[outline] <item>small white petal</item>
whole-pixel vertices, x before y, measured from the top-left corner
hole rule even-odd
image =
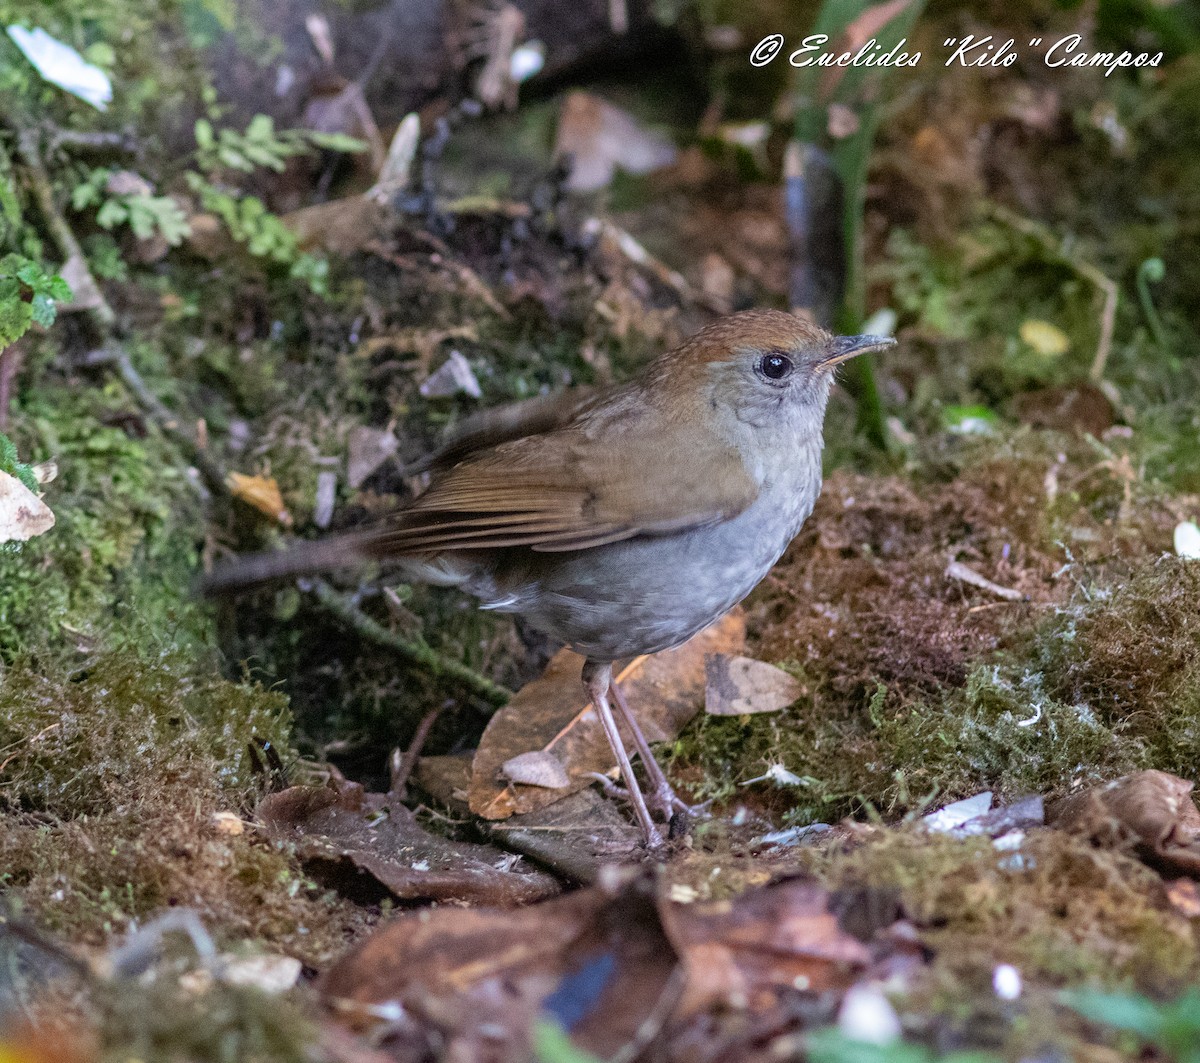
[[[545,50],[540,41],[532,41],[520,46],[513,51],[510,61],[510,77],[514,83],[519,84],[539,74],[545,65]]]
[[[996,996],[1001,999],[1009,1001],[1017,999],[1022,991],[1022,979],[1020,973],[1014,966],[1007,964],[1001,964],[995,968],[993,975],[993,986]]]
[[[895,1042],[901,1035],[900,1020],[891,1004],[881,990],[874,984],[859,984],[850,988],[845,995],[838,1017],[838,1025],[842,1033],[851,1040],[882,1046]]]
[[[1200,526],[1191,521],[1185,521],[1177,525],[1174,531],[1174,547],[1177,555],[1184,559],[1195,560],[1200,560]]]

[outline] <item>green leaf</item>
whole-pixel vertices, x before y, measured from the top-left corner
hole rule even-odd
[[[103,204],[97,214],[96,221],[102,228],[111,229],[129,220],[129,210],[122,201],[115,199],[110,199]]]
[[[53,324],[57,313],[57,308],[54,300],[45,294],[39,292],[34,295],[30,304],[32,320],[43,327],[48,327]]]
[[[1001,1063],[1000,1057],[988,1052],[961,1051],[942,1056],[935,1055],[926,1047],[901,1041],[881,1045],[859,1041],[849,1037],[836,1027],[827,1027],[812,1032],[806,1036],[807,1059],[812,1063],[936,1063]]]
[[[271,141],[275,139],[275,133],[273,120],[270,116],[263,114],[257,114],[251,120],[247,127],[245,135],[248,140]]]
[[[27,261],[16,270],[15,276],[27,286],[36,290],[45,278],[44,272],[40,265],[31,261]]]
[[[572,1041],[568,1033],[556,1022],[543,1019],[536,1022],[533,1033],[534,1057],[538,1063],[600,1063],[599,1058],[577,1047]]]
[[[216,145],[216,141],[213,126],[207,119],[198,119],[194,126],[194,135],[198,149],[205,152],[212,151]]]
[[[306,134],[308,140],[314,145],[327,150],[351,154],[369,151],[369,145],[366,141],[343,134],[309,131]]]
[[[1156,1040],[1164,1029],[1164,1017],[1162,1007],[1148,998],[1137,994],[1109,993],[1093,990],[1067,991],[1063,996],[1066,1004],[1091,1021],[1134,1033],[1148,1040]]]
[[[24,300],[19,282],[14,278],[0,281],[0,348],[7,346],[22,336],[28,329],[32,321],[32,305]]]
[[[0,470],[11,473],[15,467],[18,459],[18,453],[16,447],[8,437],[0,432]]]
[[[991,432],[999,422],[999,418],[995,412],[983,405],[948,405],[943,408],[942,413],[943,426],[951,432],[967,435],[985,435]]]
[[[219,160],[226,166],[246,172],[252,172],[254,167],[240,151],[236,150],[227,144],[222,144],[217,153]]]

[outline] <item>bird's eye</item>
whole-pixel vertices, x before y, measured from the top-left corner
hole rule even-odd
[[[771,380],[780,380],[787,376],[793,369],[793,364],[790,358],[778,352],[772,352],[763,356],[759,364],[760,372],[767,378]]]

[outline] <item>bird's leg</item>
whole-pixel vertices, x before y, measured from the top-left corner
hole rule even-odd
[[[641,760],[653,793],[649,800],[650,806],[661,814],[668,824],[677,812],[691,814],[693,810],[678,798],[653,754],[648,741],[618,684],[613,682],[610,689],[616,709],[626,724],[633,738],[635,748]]]
[[[663,844],[662,836],[652,819],[634,773],[608,699],[608,692],[612,685],[612,663],[602,663],[588,658],[584,665],[582,675],[586,692],[600,719],[607,738],[619,765],[634,810],[648,847],[657,848]]]

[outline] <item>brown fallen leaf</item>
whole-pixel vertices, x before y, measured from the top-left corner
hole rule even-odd
[[[526,686],[490,720],[474,758],[469,793],[469,810],[486,819],[500,819],[541,808],[593,783],[590,773],[604,773],[616,766],[595,710],[586,702],[580,678],[583,657],[564,649],[553,657],[542,676]],[[705,657],[709,654],[735,652],[745,644],[744,615],[737,609],[678,648],[620,663],[613,673],[650,742],[672,740],[698,710],[705,681]],[[567,786],[552,789],[508,783],[502,776],[502,766],[514,757],[535,750],[550,753],[564,766],[570,781]]]
[[[1200,812],[1192,799],[1193,782],[1155,769],[1135,773],[1053,803],[1047,810],[1047,824],[1053,827],[1087,835],[1099,844],[1111,847],[1133,846],[1140,858],[1160,871],[1200,878]]]
[[[705,711],[710,715],[731,716],[779,711],[796,701],[805,692],[802,684],[783,670],[767,663],[742,656],[723,654],[711,654],[706,659]]]
[[[25,541],[49,531],[55,524],[54,514],[42,500],[14,476],[0,471],[0,543],[12,541]]]
[[[385,229],[389,216],[386,207],[365,195],[357,195],[322,203],[313,204],[282,215],[280,220],[295,234],[300,250],[311,251],[321,250],[340,255],[351,255],[361,250]]]
[[[666,934],[681,958],[687,979],[676,1015],[691,1015],[715,1005],[762,1010],[775,1003],[780,990],[801,989],[816,991],[845,988],[872,958],[866,944],[842,930],[827,891],[809,880],[787,879],[745,893],[732,900],[684,905],[660,898],[659,908]]]
[[[306,129],[329,134],[341,134],[365,140],[368,144],[372,173],[378,173],[385,161],[385,150],[381,135],[361,86],[357,81],[350,81],[331,72],[313,81],[311,89],[312,93],[304,109],[301,124]]]
[[[1018,418],[1024,423],[1039,427],[1092,435],[1098,438],[1115,423],[1117,414],[1112,402],[1099,388],[1089,383],[1082,383],[1067,387],[1044,388],[1020,394],[1013,401]]]
[[[453,900],[496,905],[525,904],[559,893],[558,880],[538,870],[513,871],[501,869],[510,857],[489,846],[455,842],[427,833],[405,806],[389,803],[384,795],[363,794],[359,787],[297,787],[267,796],[258,807],[256,816],[270,840],[292,843],[309,873],[344,892],[379,892],[381,886],[400,899]]]
[[[564,101],[559,119],[555,148],[555,157],[571,156],[572,166],[566,186],[573,191],[594,192],[610,184],[617,169],[633,174],[645,174],[672,164],[677,157],[677,148],[664,137],[643,127],[630,113],[590,93],[573,90]]]
[[[283,501],[277,482],[272,477],[260,476],[249,476],[234,472],[229,472],[226,482],[232,495],[285,527],[292,527],[293,520]]]
[[[577,1046],[610,1059],[634,1042],[649,1018],[674,1002],[670,991],[677,958],[662,931],[648,878],[625,876],[614,889],[591,888],[506,913],[481,909],[434,910],[403,915],[386,925],[329,969],[319,988],[335,1015],[357,1027],[386,1025],[388,1015],[404,1014],[399,1037],[439,1037],[446,1059],[515,1061],[531,1059],[530,1041],[534,1020],[547,1013],[567,1029]],[[385,1030],[379,1030],[379,1046],[395,1050]]]
[[[525,814],[514,815],[503,821],[484,821],[479,825],[505,849],[523,854],[562,877],[580,884],[591,884],[598,880],[603,867],[625,858],[641,847],[641,832],[622,808],[593,788],[578,791],[547,806]],[[469,815],[467,800],[472,758],[470,753],[463,755],[422,757],[415,769],[415,781],[427,792],[457,815]]]

